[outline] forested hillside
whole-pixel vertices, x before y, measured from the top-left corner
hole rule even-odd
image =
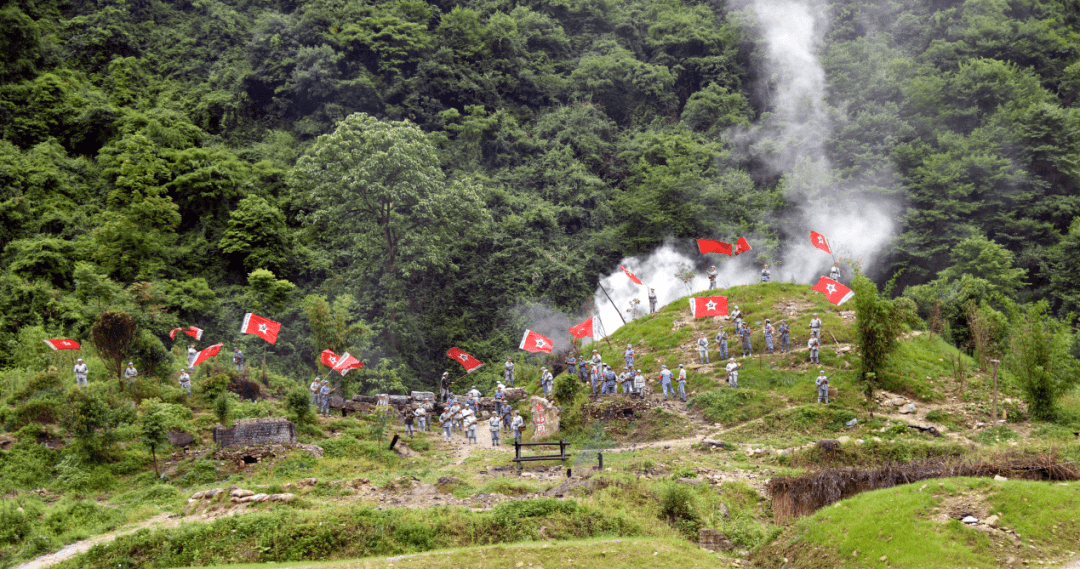
[[[598,277],[627,256],[647,253],[667,239],[754,234],[766,259],[782,253],[800,170],[778,167],[760,144],[777,125],[778,94],[754,10],[735,3],[668,0],[397,1],[148,0],[80,2],[14,0],[0,10],[0,367],[23,368],[43,361],[45,337],[87,338],[102,312],[130,312],[141,330],[134,352],[141,369],[166,361],[169,329],[185,324],[206,328],[209,341],[237,342],[257,356],[262,340],[237,340],[242,313],[255,311],[285,324],[268,364],[279,371],[306,375],[322,349],[349,350],[368,362],[368,377],[431,384],[452,344],[492,363],[515,348],[529,306],[540,303],[573,315],[592,301]],[[816,50],[825,68],[827,131],[820,133],[831,169],[821,184],[841,191],[820,207],[845,207],[844,199],[888,200],[899,214],[898,235],[888,253],[866,270],[884,282],[901,270],[897,289],[914,297],[925,315],[942,313],[957,343],[965,342],[969,299],[983,300],[990,315],[1016,301],[1044,300],[1061,316],[1080,309],[1080,10],[1073,0],[842,0],[804,3],[828,20]]]

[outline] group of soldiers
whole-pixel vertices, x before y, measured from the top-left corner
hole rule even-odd
[[[477,429],[480,419],[480,399],[482,395],[475,385],[460,398],[449,389],[448,372],[444,372],[440,382],[440,386],[446,385],[440,396],[445,403],[444,410],[438,417],[442,430],[442,437],[445,442],[450,442],[453,430],[465,433],[468,444],[477,444]],[[488,419],[492,446],[500,446],[500,430],[504,430],[512,433],[516,442],[520,442],[526,424],[518,411],[512,409],[505,392],[505,386],[501,382],[497,384],[493,398],[495,402],[496,410]],[[418,430],[424,432],[429,431],[428,413],[435,409],[423,403],[416,403],[411,411],[406,411],[404,419],[408,436],[413,436],[413,425],[415,421]]]
[[[338,389],[335,387],[331,388],[331,382],[327,379],[316,377],[309,387],[311,395],[311,402],[316,408],[318,414],[326,415],[330,415],[330,404],[331,394]]]
[[[771,354],[775,353],[776,347],[774,341],[779,338],[779,353],[785,353],[790,352],[790,337],[791,329],[786,320],[782,318],[778,327],[773,326],[770,319],[765,319],[763,329],[767,353]],[[743,313],[736,304],[730,315],[734,323],[735,330],[733,334],[741,340],[742,357],[752,357],[752,329],[743,319]],[[819,356],[820,338],[822,323],[817,313],[814,313],[809,325],[811,333],[808,345],[811,363],[820,364]],[[721,359],[734,359],[729,357],[728,346],[729,337],[725,328],[721,327],[715,336],[715,340]],[[709,341],[704,331],[696,343],[701,364],[710,364],[709,349]]]

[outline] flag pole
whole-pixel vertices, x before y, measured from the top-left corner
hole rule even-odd
[[[601,329],[605,340],[608,344],[611,349],[614,349],[609,337],[606,332],[606,328],[603,326],[602,321],[599,316],[599,311],[596,316],[597,320],[600,324]]]
[[[267,349],[264,344],[264,351],[262,361],[262,380],[264,384],[268,385],[266,377],[266,353]]]
[[[613,301],[610,296],[600,282],[598,280],[598,285],[604,293],[606,297],[616,310],[617,313],[625,326],[626,320],[622,316],[617,305]]]

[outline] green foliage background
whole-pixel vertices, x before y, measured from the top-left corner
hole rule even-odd
[[[236,331],[241,314],[255,310],[285,325],[268,361],[272,371],[308,377],[327,339],[368,363],[360,389],[373,390],[383,381],[432,388],[449,345],[460,345],[485,362],[502,361],[521,331],[513,306],[538,301],[573,314],[590,301],[599,274],[625,256],[649,251],[668,237],[690,251],[692,237],[751,233],[775,241],[785,212],[784,180],[738,150],[734,135],[773,111],[751,14],[724,3],[692,0],[449,1],[196,0],[191,2],[18,0],[0,10],[0,364],[18,370],[48,358],[34,342],[59,335],[85,339],[102,312],[118,309],[134,316],[142,331],[133,355],[142,370],[168,361],[168,330],[184,324],[205,328],[207,339],[241,346],[253,364],[267,346]],[[826,144],[838,188],[900,196],[908,205],[895,248],[870,274],[886,277],[903,268],[897,290],[923,284],[920,313],[942,298],[958,306],[976,290],[1021,302],[1044,298],[1057,316],[1076,312],[1080,246],[1080,16],[1069,3],[1046,0],[837,0],[825,5],[830,25],[820,52],[828,76],[828,110],[836,125]],[[355,113],[365,113],[361,131],[393,130],[424,150],[414,171],[430,205],[396,241],[379,232],[390,226],[364,217],[347,201],[320,201],[333,195],[314,174],[333,160],[315,142]],[[401,257],[386,259],[385,242],[404,244]],[[963,341],[964,318],[955,317],[956,341]]]

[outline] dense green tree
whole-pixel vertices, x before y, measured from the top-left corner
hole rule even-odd
[[[363,114],[354,114],[341,122],[332,134],[320,137],[309,151],[298,160],[291,183],[315,208],[308,219],[337,265],[366,282],[378,286],[385,295],[387,321],[381,325],[393,350],[399,333],[396,313],[406,307],[406,281],[417,272],[456,269],[448,254],[449,244],[483,232],[489,223],[476,186],[466,181],[447,181],[440,167],[434,147],[423,132],[409,123],[384,122]]]

